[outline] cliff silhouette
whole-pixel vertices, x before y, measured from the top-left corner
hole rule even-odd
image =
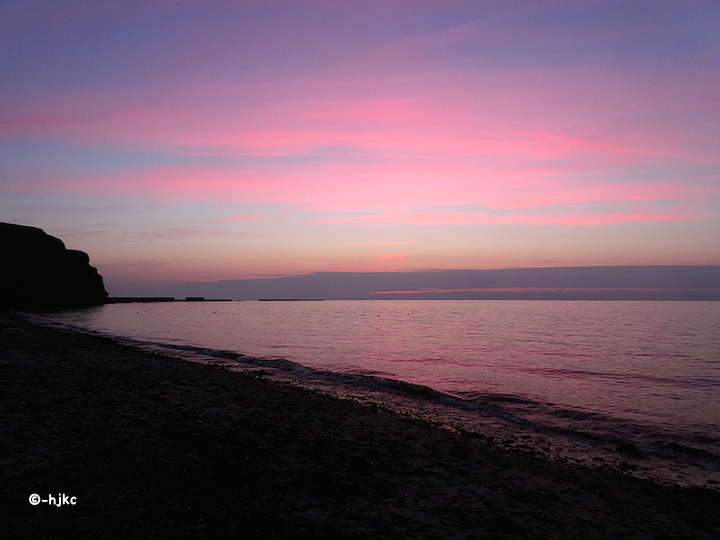
[[[61,240],[45,233],[42,229],[0,222],[0,310],[54,310],[86,307],[104,303],[108,297],[102,278],[95,268],[89,265],[89,256],[81,251],[67,249]]]

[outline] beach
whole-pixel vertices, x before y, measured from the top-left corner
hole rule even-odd
[[[558,538],[708,539],[720,537],[720,492],[709,489],[683,489],[629,477],[619,468],[590,469],[574,464],[544,460],[528,452],[502,448],[485,437],[446,429],[370,406],[267,379],[261,371],[244,373],[151,353],[98,336],[37,326],[18,314],[0,314],[0,398],[3,422],[0,434],[3,506],[8,508],[3,525],[5,537],[152,538]],[[69,501],[64,504],[29,504],[31,493],[47,500]],[[632,469],[634,457],[628,455],[626,467]]]

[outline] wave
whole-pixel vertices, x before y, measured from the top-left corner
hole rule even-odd
[[[548,368],[524,368],[529,372],[534,372],[543,374],[548,376],[566,379],[569,378],[577,378],[582,379],[595,378],[625,382],[629,380],[642,381],[650,381],[655,384],[680,387],[705,388],[717,389],[720,386],[717,380],[701,377],[684,377],[676,376],[672,378],[646,374],[618,373],[603,372],[572,369]]]
[[[214,363],[218,360],[233,365],[281,372],[295,376],[307,382],[312,380],[342,384],[348,391],[344,395],[353,395],[352,389],[373,390],[423,404],[434,404],[457,411],[502,421],[510,425],[543,434],[590,443],[609,445],[614,448],[629,444],[638,445],[644,458],[670,459],[676,462],[688,463],[720,471],[720,440],[703,434],[661,430],[657,426],[636,423],[595,412],[563,408],[518,395],[480,392],[462,392],[451,394],[427,386],[370,373],[342,372],[312,368],[284,358],[250,357],[233,351],[212,349],[187,345],[132,341],[155,352],[168,352],[174,355],[188,356],[195,361]],[[508,439],[505,432],[501,439]]]

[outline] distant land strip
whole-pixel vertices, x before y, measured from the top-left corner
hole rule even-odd
[[[167,297],[163,296],[161,297],[109,297],[106,302],[109,304],[132,303],[147,303],[170,302],[221,302],[234,301],[231,299],[207,299],[203,297],[187,297],[183,299],[177,299],[174,297]]]
[[[668,265],[664,266],[613,266],[530,268],[487,270],[431,270],[400,272],[321,272],[291,276],[254,278],[208,282],[192,282],[149,286],[144,289],[135,282],[122,292],[128,296],[152,296],[230,298],[238,300],[289,301],[315,299],[338,300],[441,299],[456,300],[667,300],[720,301],[720,265]]]
[[[320,298],[314,299],[316,298],[262,298],[258,301],[269,302],[273,301],[278,302],[290,302],[311,301],[324,301],[325,299]]]

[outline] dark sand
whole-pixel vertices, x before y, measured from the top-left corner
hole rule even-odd
[[[720,537],[720,493],[711,490],[670,488],[609,471],[593,471],[574,465],[544,461],[525,453],[502,449],[482,438],[452,432],[376,409],[214,366],[199,365],[147,353],[106,339],[34,326],[15,315],[0,315],[0,443],[2,468],[0,534],[3,538],[116,537],[153,538],[548,538],[706,539]],[[33,506],[27,501],[31,493],[76,496],[76,506]]]

